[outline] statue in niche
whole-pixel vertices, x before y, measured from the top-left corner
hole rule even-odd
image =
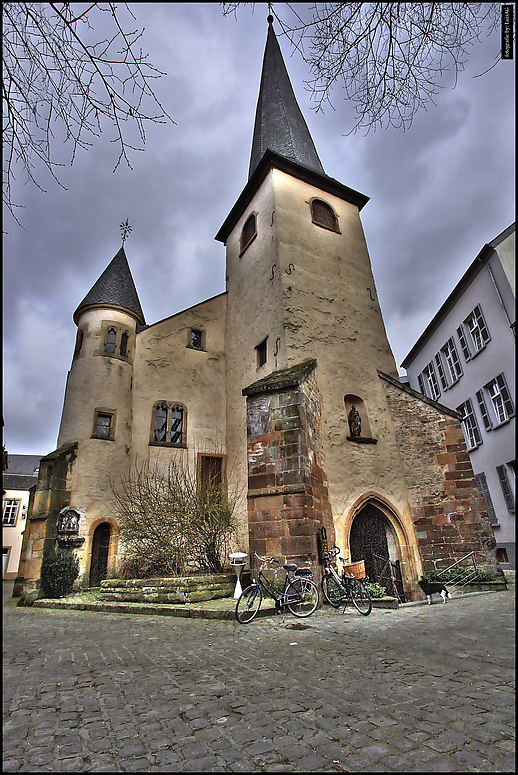
[[[353,404],[350,411],[348,418],[350,430],[350,434],[352,438],[357,438],[361,436],[361,418],[359,413],[355,405]]]
[[[62,513],[59,520],[57,527],[57,531],[60,533],[78,533],[79,529],[79,514],[75,511],[70,509]]]

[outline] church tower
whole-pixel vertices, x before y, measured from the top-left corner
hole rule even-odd
[[[369,198],[326,175],[295,97],[270,17],[255,121],[248,182],[216,237],[226,245],[228,294],[226,328],[227,380],[227,453],[236,462],[240,480],[249,483],[241,507],[241,524],[248,533],[249,550],[298,562],[309,562],[317,573],[319,537],[326,536],[354,560],[364,557],[367,531],[378,532],[375,541],[379,555],[403,565],[407,579],[415,579],[422,570],[413,505],[402,455],[400,429],[396,428],[387,392],[401,387],[380,310],[360,213]]]

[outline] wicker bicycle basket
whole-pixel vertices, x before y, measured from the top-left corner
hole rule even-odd
[[[365,564],[364,560],[362,560],[357,562],[343,565],[343,571],[345,575],[350,577],[352,576],[358,579],[364,578],[366,577],[365,568]]]

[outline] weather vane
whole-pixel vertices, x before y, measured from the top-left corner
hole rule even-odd
[[[126,222],[120,224],[121,233],[122,241],[123,245],[132,230],[132,226],[129,223],[129,219],[126,219]]]

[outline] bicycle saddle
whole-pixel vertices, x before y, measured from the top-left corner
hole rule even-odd
[[[296,571],[298,566],[296,564],[292,563],[290,564],[284,564],[283,567],[286,571],[290,572],[294,572]]]

